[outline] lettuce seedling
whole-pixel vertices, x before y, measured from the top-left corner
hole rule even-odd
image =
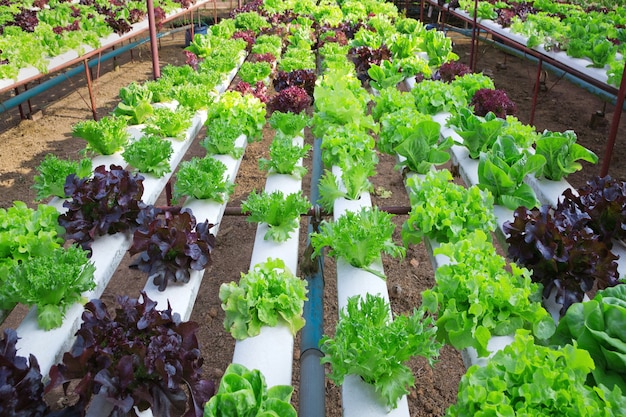
[[[250,370],[240,364],[230,363],[223,375],[217,393],[204,405],[204,417],[217,417],[230,415],[235,416],[258,416],[270,417],[274,416],[287,417],[296,417],[297,413],[295,409],[290,403],[293,387],[288,385],[275,385],[268,389],[263,374],[258,370]]]
[[[237,74],[243,82],[253,85],[260,81],[264,80],[270,76],[272,69],[271,65],[266,62],[251,62],[245,61],[241,66]]]
[[[328,376],[336,384],[342,384],[345,376],[351,374],[359,376],[367,383],[372,385],[384,404],[391,409],[395,409],[400,398],[410,392],[407,388],[415,386],[415,378],[410,369],[406,364],[413,356],[421,356],[426,358],[432,367],[435,363],[442,345],[435,340],[436,328],[432,317],[425,314],[423,309],[414,309],[412,315],[398,315],[392,320],[391,308],[387,301],[379,295],[366,294],[364,299],[359,296],[350,297],[345,308],[340,311],[339,321],[335,330],[334,338],[325,335],[320,341],[320,348],[325,355],[321,358],[321,362],[331,364],[331,372]]]
[[[202,158],[193,157],[191,160],[182,162],[176,175],[176,181],[173,188],[173,200],[177,201],[183,197],[190,197],[198,199],[212,200],[223,204],[233,192],[234,186],[229,177],[225,176],[227,170],[227,166],[219,160],[207,155],[206,157]]]
[[[406,131],[406,136],[403,141],[396,145],[394,149],[397,154],[403,157],[394,168],[399,169],[404,169],[421,174],[425,174],[429,172],[433,166],[443,164],[450,159],[450,155],[447,151],[453,144],[453,139],[448,137],[440,141],[440,124],[434,121],[425,120],[420,122],[416,125],[414,130]]]
[[[262,158],[259,159],[259,169],[263,171],[272,172],[279,174],[293,175],[294,177],[301,178],[307,173],[307,168],[301,165],[298,165],[298,161],[307,156],[312,146],[308,144],[301,146],[294,144],[292,139],[276,136],[270,145],[269,150],[270,159]]]
[[[301,215],[306,214],[311,206],[307,198],[300,192],[284,195],[279,189],[270,193],[265,192],[259,193],[253,192],[248,195],[247,199],[242,202],[242,211],[250,213],[246,220],[249,222],[266,223],[269,227],[264,237],[265,240],[271,240],[277,242],[283,242],[289,239],[292,232],[298,227]]]
[[[347,211],[334,222],[322,221],[319,231],[311,234],[311,243],[314,249],[314,256],[319,256],[324,247],[330,247],[329,255],[338,258],[342,258],[352,266],[363,269],[385,279],[385,275],[373,269],[371,265],[383,252],[395,258],[403,258],[406,253],[405,248],[394,243],[391,237],[396,226],[392,221],[393,215],[382,211],[375,207],[364,207],[358,212]]]
[[[157,178],[162,176],[171,171],[171,167],[169,161],[173,151],[172,142],[155,135],[149,134],[143,136],[138,140],[127,146],[122,154],[123,157],[129,164],[140,172],[154,174]]]
[[[304,326],[305,321],[302,316],[304,303],[307,299],[307,282],[294,275],[285,265],[284,260],[268,258],[266,262],[257,264],[246,274],[242,273],[238,284],[234,282],[224,283],[220,286],[219,297],[222,303],[222,308],[225,312],[224,327],[236,340],[241,340],[258,335],[263,326],[276,326],[280,324],[287,326],[293,335]]]
[[[132,231],[138,226],[137,219],[141,211],[145,206],[142,200],[144,177],[138,174],[134,175],[120,166],[112,165],[108,171],[104,165],[95,168],[93,177],[87,178],[79,178],[74,175],[68,177],[65,187],[65,193],[71,197],[62,204],[67,209],[65,213],[59,215],[58,219],[59,225],[65,228],[65,238],[80,244],[83,249],[91,251],[91,244],[96,237],[108,234],[114,234],[121,231]]]
[[[128,123],[126,118],[119,116],[105,116],[98,121],[90,120],[80,121],[73,125],[72,130],[73,136],[81,138],[87,141],[87,150],[103,155],[110,155],[123,149],[128,143],[131,136],[127,131]]]
[[[556,132],[551,132],[546,130],[536,141],[536,153],[545,157],[546,163],[541,172],[546,179],[558,181],[570,174],[582,170],[582,164],[577,160],[582,160],[594,164],[598,162],[598,156],[591,151],[576,143],[577,136],[574,131]]]
[[[309,127],[311,123],[311,118],[304,112],[299,113],[274,111],[268,119],[269,126],[277,131],[277,135],[286,138],[291,138],[302,135],[302,132],[305,127]]]
[[[411,204],[411,210],[408,218],[403,225],[402,236],[405,245],[412,243],[420,243],[425,236],[439,243],[456,242],[474,230],[479,229],[489,233],[495,230],[496,224],[496,219],[492,209],[493,205],[493,197],[490,192],[481,190],[475,185],[468,188],[452,182],[452,174],[446,169],[428,173],[422,180],[415,176],[407,178],[407,187]]]
[[[153,114],[152,99],[153,94],[147,86],[142,85],[132,82],[127,86],[120,89],[119,93],[120,101],[112,113],[117,116],[126,117],[129,124],[134,125],[141,124],[145,122],[147,118]]]
[[[594,362],[587,351],[574,345],[569,345],[556,349],[536,344],[534,339],[527,331],[521,330],[516,333],[513,343],[496,353],[484,366],[472,365],[461,379],[457,403],[449,407],[444,416],[449,417],[469,417],[487,415],[513,416],[518,415],[532,416],[567,415],[585,417],[593,417],[599,414],[609,417],[620,417],[626,407],[626,398],[619,389],[610,390],[604,386],[590,387],[587,382],[590,373],[595,367]]]
[[[34,175],[34,184],[32,188],[37,191],[36,199],[40,201],[52,196],[63,198],[67,198],[64,188],[67,177],[71,174],[75,174],[77,177],[82,178],[88,177],[92,172],[92,163],[90,158],[84,158],[79,161],[59,159],[55,154],[47,154],[41,164],[37,167],[38,175]]]
[[[78,247],[73,245],[66,249],[61,247],[55,249],[42,256],[37,256],[15,266],[9,273],[0,291],[1,304],[8,302],[21,303],[25,305],[37,307],[37,320],[39,327],[45,330],[56,328],[62,326],[65,311],[75,303],[83,300],[82,293],[95,288],[94,278],[95,266],[88,261],[87,253]]]
[[[188,108],[184,107],[180,107],[175,110],[165,107],[160,107],[155,109],[153,115],[149,117],[143,130],[146,135],[154,135],[163,138],[173,138],[180,141],[185,140],[187,131],[191,127],[192,121],[192,111]]]

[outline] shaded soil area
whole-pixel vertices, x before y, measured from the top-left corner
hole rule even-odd
[[[72,124],[92,117],[84,78],[78,77],[33,100],[35,119],[19,121],[17,109],[0,115],[0,207],[7,208],[17,199],[34,206],[35,193],[32,186],[36,168],[46,154],[53,153],[61,157],[79,158],[85,142],[71,136]],[[206,272],[191,319],[201,324],[198,334],[204,360],[204,375],[218,380],[232,359],[235,340],[223,329],[224,316],[218,296],[219,287],[223,282],[237,281],[242,273],[248,270],[256,226],[241,216],[225,216],[221,223],[213,256],[214,264]],[[597,153],[603,160],[613,106],[566,80],[547,73],[537,100],[534,122],[538,130],[561,131],[571,129],[577,133],[579,143]],[[437,364],[432,368],[423,359],[415,359],[410,364],[416,376],[416,384],[409,396],[411,416],[441,416],[447,407],[456,400],[459,381],[465,370],[459,352],[449,347],[445,347]],[[531,111],[536,65],[528,60],[503,52],[494,45],[485,42],[478,49],[477,69],[493,77],[497,88],[503,88],[518,106],[518,118],[528,124]],[[434,285],[434,274],[427,251],[423,245],[412,245],[402,262],[383,257],[394,314],[409,313],[420,304],[420,292]],[[151,78],[151,59],[148,47],[144,45],[134,50],[132,58],[127,54],[101,67],[95,81],[98,115],[103,117],[117,105],[119,89],[133,81],[140,82]],[[262,190],[266,174],[258,169],[258,158],[268,157],[268,148],[273,133],[268,128],[261,142],[250,144],[246,150],[237,178],[235,191],[228,205],[237,206],[253,190]],[[377,190],[373,195],[373,205],[407,207],[409,203],[400,174],[393,169],[395,159],[381,154],[378,173],[372,180]],[[138,296],[147,279],[143,273],[128,268],[131,259],[126,255],[102,297],[107,305],[115,305],[116,295]],[[334,261],[326,257],[325,266],[324,327],[326,334],[332,335],[338,316]],[[160,64],[184,64],[184,31],[160,40]],[[624,158],[625,123],[623,119],[609,173],[620,180],[626,178],[623,162]],[[327,416],[341,416],[341,388],[326,382],[326,402]],[[600,166],[585,164],[583,170],[570,176],[569,182],[577,188],[599,173]],[[469,38],[453,33],[456,51],[464,62],[469,62]],[[297,409],[299,378],[299,339],[296,339],[293,381],[296,391],[293,398]],[[184,159],[205,155],[206,151],[198,144],[205,134],[202,129]],[[2,327],[15,327],[23,316],[25,308],[18,306]],[[308,219],[304,218],[301,225],[300,254],[305,250]],[[399,215],[394,218],[397,225],[395,240],[400,243],[400,227],[407,217]],[[310,189],[310,170],[303,183],[303,189],[307,195]],[[604,116],[595,118],[594,127],[590,126],[591,116],[601,111]],[[311,133],[307,131],[306,142],[312,143]],[[310,168],[310,159],[304,163]]]

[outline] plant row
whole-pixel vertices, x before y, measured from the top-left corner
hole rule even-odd
[[[47,73],[53,59],[71,50],[81,55],[87,50],[95,49],[107,43],[111,35],[121,36],[147,22],[147,6],[145,2],[128,0],[112,2],[104,0],[86,0],[70,2],[59,0],[35,0],[15,1],[9,0],[0,4],[0,74],[0,79],[17,79],[20,70],[33,66],[41,73]],[[196,4],[196,0],[159,0],[154,2],[154,12],[157,25],[172,15]]]
[[[537,0],[528,2],[503,1],[499,2],[479,1],[476,13],[482,24],[493,21],[501,28],[523,38],[526,45],[530,48],[540,47],[547,52],[564,52],[569,58],[582,58],[588,62],[587,67],[596,68],[606,71],[606,83],[619,87],[623,73],[626,54],[626,32],[624,28],[626,21],[626,14],[623,2],[614,1],[586,3],[576,2],[564,2],[549,0]],[[451,1],[449,7],[463,11],[474,17],[474,0]]]

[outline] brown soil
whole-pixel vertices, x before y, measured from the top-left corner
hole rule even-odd
[[[0,207],[8,207],[16,200],[23,200],[33,207],[35,194],[31,187],[37,167],[47,153],[54,153],[61,157],[78,158],[86,143],[71,136],[71,126],[78,121],[90,118],[89,97],[84,80],[78,77],[33,100],[34,120],[20,120],[17,109],[1,114],[0,151]],[[247,222],[244,217],[228,216],[222,220],[218,236],[218,244],[213,253],[214,264],[205,275],[191,319],[200,323],[199,340],[204,360],[204,375],[218,380],[232,359],[235,340],[223,329],[223,315],[217,293],[221,283],[235,281],[248,269],[256,225]],[[548,74],[545,90],[540,90],[534,123],[540,131],[546,129],[557,131],[572,129],[578,134],[578,142],[603,158],[613,106],[580,88]],[[409,400],[411,416],[439,416],[456,400],[459,381],[465,370],[458,351],[446,346],[433,369],[422,359],[410,362],[416,376],[416,386],[410,391]],[[484,44],[479,48],[478,69],[493,77],[497,88],[505,89],[518,106],[518,118],[527,123],[529,119],[536,68],[535,64],[505,53],[491,46]],[[385,258],[384,265],[394,313],[407,313],[420,304],[420,292],[434,285],[434,274],[428,255],[422,244],[409,247],[406,260],[400,262]],[[151,78],[151,58],[148,46],[142,46],[133,52],[133,60],[128,54],[102,66],[95,82],[99,117],[106,115],[117,104],[119,88],[133,81],[143,81]],[[266,156],[271,134],[267,131],[262,142],[252,144],[247,148],[236,181],[236,188],[229,205],[237,206],[253,189],[263,189],[265,175],[257,167],[258,158]],[[391,191],[389,198],[373,194],[373,204],[381,206],[408,206],[409,202],[400,175],[393,170],[394,160],[382,154],[377,174],[373,181],[377,189]],[[108,305],[115,305],[114,296],[121,294],[137,297],[147,278],[142,273],[128,268],[129,260],[126,256],[102,297]],[[325,273],[324,325],[326,334],[332,334],[338,316],[333,259],[326,258]],[[184,32],[161,40],[160,55],[161,63],[183,64]],[[610,173],[615,178],[626,179],[624,168],[620,163],[624,158],[625,129],[622,123]],[[328,416],[341,416],[340,388],[327,381],[326,388],[326,407]],[[578,188],[599,172],[600,166],[585,165],[582,171],[569,177],[569,182]],[[468,62],[469,40],[454,34],[456,51],[464,62]],[[296,340],[293,383],[296,388],[294,403],[297,409],[299,372],[299,346]],[[203,137],[202,130],[184,159],[206,155],[198,143]],[[18,306],[2,327],[16,326],[26,309]],[[588,125],[595,111],[603,111],[605,115],[593,129]],[[307,222],[303,219],[300,250],[304,251]],[[304,180],[303,189],[307,193],[311,187],[308,175]],[[400,226],[407,216],[397,215],[395,221]],[[399,227],[394,237],[400,243]]]

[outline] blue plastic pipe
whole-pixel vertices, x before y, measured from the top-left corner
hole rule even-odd
[[[5,112],[46,91],[58,85],[63,82],[68,80],[72,77],[84,72],[84,66],[76,66],[63,73],[41,83],[1,103],[0,104],[0,113]],[[88,60],[88,65],[90,68],[100,63],[111,59],[123,53],[149,41],[149,37],[131,43],[106,53],[97,58]],[[183,26],[157,35],[158,38],[186,29]]]
[[[323,257],[321,254],[311,262],[309,270],[303,272],[303,277],[308,283],[308,300],[304,303],[303,317],[307,321],[301,332],[300,361],[299,406],[299,417],[325,417],[325,375],[324,368],[320,361],[323,355],[319,348],[319,342],[323,334],[323,300],[324,294]],[[321,149],[321,139],[314,139],[312,162],[312,173],[310,198],[316,208],[319,195],[318,185],[322,170]],[[305,251],[305,256],[310,256],[310,235],[315,229],[316,222],[321,219],[316,215],[309,219],[307,246],[309,250]],[[304,259],[302,263],[309,264],[308,259]]]

